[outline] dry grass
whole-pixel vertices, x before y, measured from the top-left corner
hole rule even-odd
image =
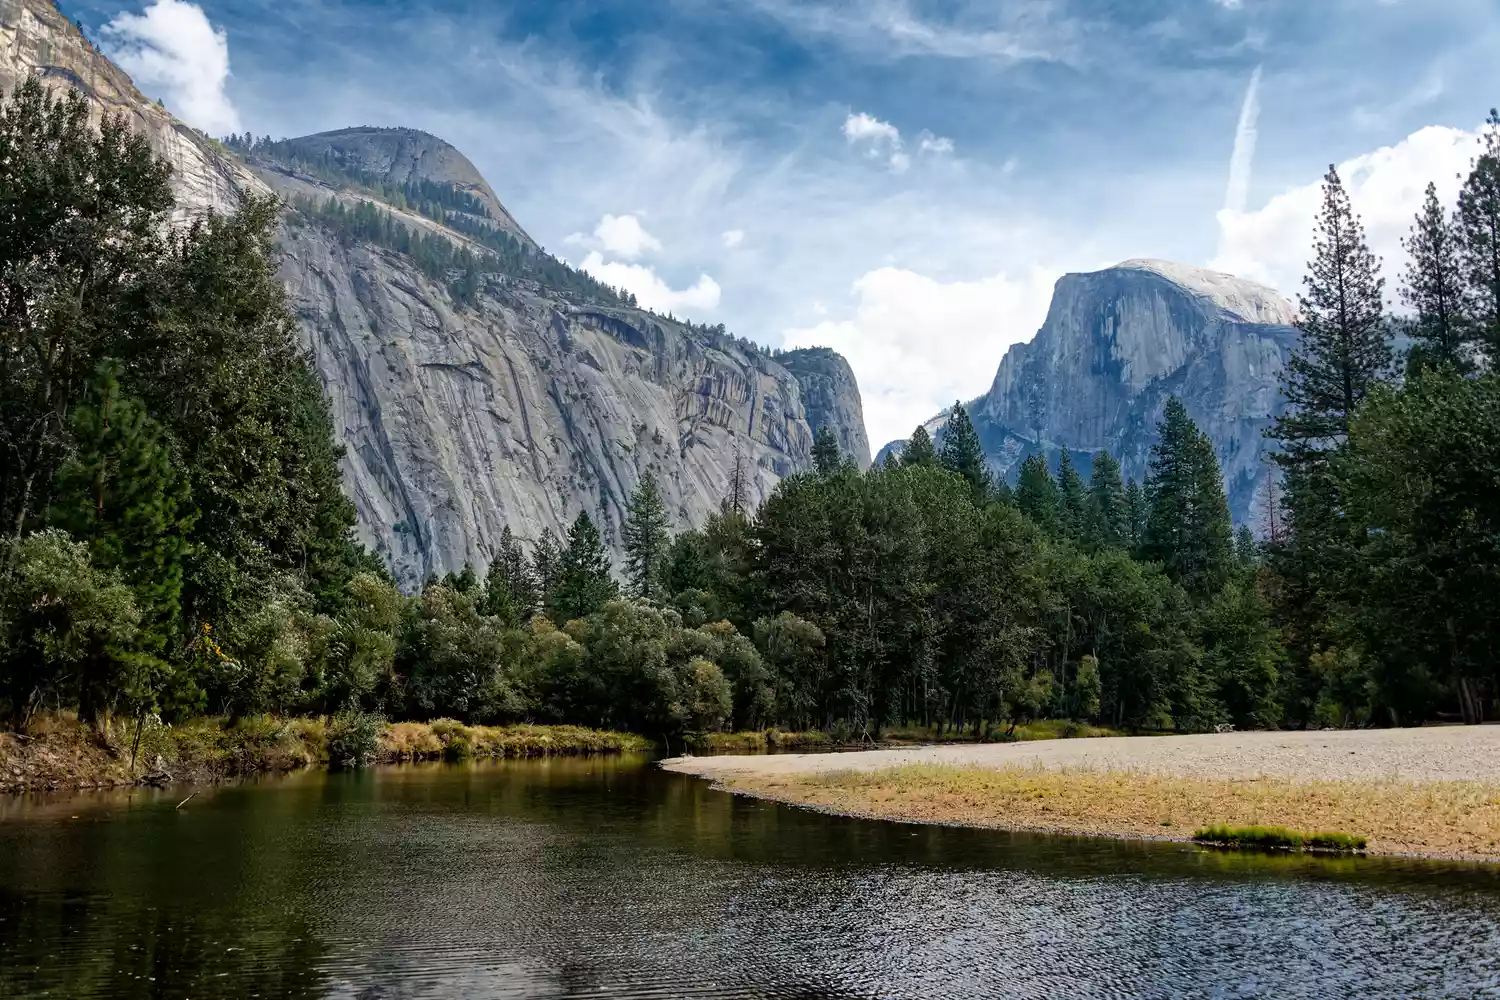
[[[836,812],[878,818],[1063,833],[1189,840],[1197,829],[1208,826],[1280,826],[1295,829],[1336,830],[1367,838],[1369,852],[1500,861],[1500,784],[1474,781],[1411,782],[1359,780],[1299,782],[1283,778],[1217,779],[1165,776],[1139,772],[1067,769],[962,767],[919,764],[875,771],[790,774],[724,773],[720,780],[731,790]]]
[[[707,733],[690,742],[693,749],[715,752],[750,752],[810,748],[831,748],[836,745],[831,735],[820,731],[798,732],[785,732],[775,729],[762,731],[723,732]]]
[[[377,758],[382,760],[459,759],[474,757],[520,757],[645,752],[653,748],[651,741],[633,734],[603,731],[571,726],[469,726],[448,718],[426,722],[402,722],[389,725],[380,736]]]

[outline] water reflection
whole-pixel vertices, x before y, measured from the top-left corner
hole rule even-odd
[[[1052,838],[843,820],[736,798],[630,760],[564,760],[391,768],[346,775],[310,774],[201,791],[179,810],[182,792],[107,793],[0,804],[0,996],[119,997],[1058,997],[1500,997],[1500,870],[1478,866],[1230,855],[1169,845]]]

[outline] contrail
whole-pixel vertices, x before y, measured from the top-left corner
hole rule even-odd
[[[1227,212],[1243,213],[1247,206],[1248,192],[1257,138],[1257,125],[1260,109],[1258,94],[1262,71],[1262,66],[1256,66],[1245,95],[1236,131],[1224,208]]]

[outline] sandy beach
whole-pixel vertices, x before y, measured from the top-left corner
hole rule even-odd
[[[1077,739],[1003,744],[932,746],[839,753],[682,757],[662,762],[666,770],[698,776],[734,792],[859,816],[1051,832],[1187,840],[1198,827],[1212,824],[1285,826],[1299,830],[1334,830],[1369,837],[1371,852],[1500,861],[1500,725],[1326,732],[1255,732],[1178,736]]]

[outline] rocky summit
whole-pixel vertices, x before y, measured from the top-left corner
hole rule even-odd
[[[1012,347],[1003,358],[989,392],[967,405],[994,471],[1012,477],[1027,455],[1069,450],[1087,477],[1092,453],[1105,448],[1120,459],[1125,476],[1143,479],[1166,399],[1177,395],[1217,448],[1235,521],[1253,525],[1268,473],[1264,433],[1281,407],[1278,388],[1281,367],[1297,340],[1294,305],[1269,288],[1222,273],[1157,260],[1131,260],[1099,272],[1066,275],[1057,282],[1045,322],[1032,341]],[[947,419],[942,414],[927,425],[935,432]]]
[[[539,249],[470,161],[448,142],[412,129],[357,127],[275,142],[247,137],[224,144],[188,127],[144,96],[46,0],[0,0],[0,85],[8,89],[31,72],[57,88],[78,87],[100,114],[123,114],[171,162],[180,215],[233,210],[246,196],[276,194],[288,204],[280,237],[287,294],[331,401],[335,428],[346,448],[344,479],[358,510],[360,535],[409,587],[431,574],[487,565],[505,525],[526,541],[548,529],[561,535],[580,511],[588,511],[617,548],[627,500],[643,473],[655,474],[677,527],[700,524],[719,506],[736,463],[746,471],[752,501],[758,502],[780,478],[810,465],[813,436],[824,425],[865,465],[869,457],[857,386],[845,361],[831,352],[790,352],[779,357],[718,327],[694,325],[649,312]]]

